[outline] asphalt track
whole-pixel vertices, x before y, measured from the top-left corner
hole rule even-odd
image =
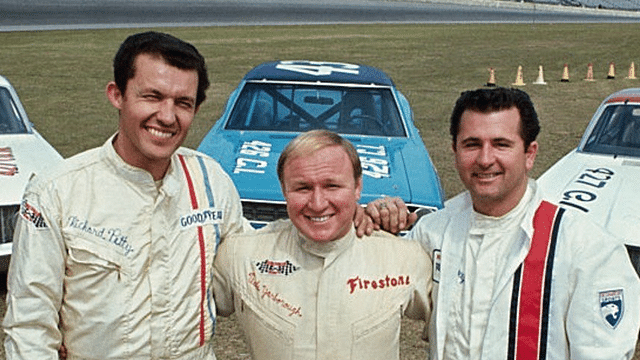
[[[115,0],[0,0],[0,31],[23,31],[65,29],[128,28],[167,26],[220,26],[243,25],[324,24],[369,23],[554,23],[639,22],[640,14],[609,11],[583,10],[559,6],[524,4],[508,1],[451,0],[451,4],[440,0],[433,2],[374,1],[360,0],[345,1],[333,0]]]

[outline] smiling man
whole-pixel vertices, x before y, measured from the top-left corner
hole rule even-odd
[[[119,114],[119,130],[101,147],[87,151],[65,160],[63,165],[49,174],[32,179],[25,193],[16,230],[8,278],[7,312],[3,324],[6,335],[5,348],[7,359],[52,359],[65,358],[77,360],[90,359],[215,359],[211,339],[215,322],[211,284],[211,271],[217,244],[227,235],[247,229],[238,195],[230,179],[215,161],[202,154],[180,147],[209,87],[204,59],[193,46],[168,34],[146,32],[127,37],[114,58],[114,80],[106,86],[106,95]]]
[[[463,92],[453,109],[450,130],[456,169],[467,191],[446,202],[444,209],[421,218],[407,236],[421,243],[431,256],[434,286],[431,296],[434,308],[430,321],[429,338],[432,359],[557,359],[630,359],[633,355],[640,322],[640,284],[621,241],[577,214],[545,201],[534,180],[528,177],[538,151],[537,135],[540,129],[536,112],[529,96],[521,90],[498,88]],[[389,219],[380,220],[392,214],[406,214],[406,210],[395,209],[399,199],[381,199],[367,206],[367,212],[380,224],[390,224]]]
[[[232,236],[222,243],[215,261],[214,293],[219,314],[227,316],[235,311],[254,359],[398,359],[401,316],[428,319],[430,306],[428,296],[432,284],[427,255],[417,242],[400,242],[387,233],[377,232],[361,239],[356,237],[352,219],[357,208],[362,186],[362,171],[358,155],[353,145],[335,133],[323,130],[315,130],[298,136],[286,147],[278,161],[278,172],[290,219],[274,223],[249,236]]]

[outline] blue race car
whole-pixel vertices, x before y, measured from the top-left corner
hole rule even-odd
[[[285,202],[276,173],[277,160],[285,146],[300,133],[314,129],[327,129],[338,133],[352,142],[360,155],[363,171],[363,187],[361,203],[365,204],[383,195],[401,197],[411,210],[423,215],[443,207],[444,195],[440,180],[418,131],[413,122],[412,111],[406,98],[396,88],[393,82],[384,72],[369,66],[342,63],[303,61],[278,61],[263,63],[248,72],[230,96],[223,114],[199,145],[198,150],[216,159],[233,179],[242,200],[244,215],[256,227],[273,220],[287,217]]]

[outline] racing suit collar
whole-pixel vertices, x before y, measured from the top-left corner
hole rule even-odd
[[[103,144],[102,151],[106,159],[113,167],[116,172],[125,179],[138,185],[141,189],[164,192],[169,196],[178,193],[180,186],[179,181],[176,177],[176,174],[179,174],[178,163],[175,158],[176,154],[172,154],[171,162],[166,174],[162,180],[162,186],[158,189],[152,175],[147,171],[131,165],[125,162],[117,153],[113,145],[113,141],[118,133],[116,132]]]
[[[318,242],[308,239],[298,231],[299,243],[303,250],[309,253],[325,259],[325,267],[327,265],[352,245],[355,239],[355,230],[352,226],[348,233],[341,238],[333,241],[325,242]]]

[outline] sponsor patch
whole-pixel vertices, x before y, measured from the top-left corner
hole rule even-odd
[[[259,273],[263,274],[282,275],[287,276],[300,269],[288,260],[282,261],[267,260],[269,259],[261,261],[255,263],[257,269]]]
[[[599,296],[600,310],[603,318],[610,327],[614,329],[619,325],[624,313],[624,303],[623,292],[622,288],[617,290],[608,290],[599,292]]]
[[[387,288],[394,288],[400,286],[407,286],[411,284],[411,280],[409,275],[404,275],[392,276],[386,275],[385,277],[376,279],[366,279],[359,276],[353,277],[347,280],[348,289],[350,294],[352,294],[357,290],[381,290]]]
[[[20,216],[27,221],[33,224],[37,228],[43,229],[48,227],[44,218],[39,210],[30,204],[25,200],[22,201],[20,212]]]
[[[180,220],[180,224],[182,228],[189,228],[195,226],[202,226],[208,224],[216,224],[220,223],[223,219],[223,212],[220,210],[208,209],[196,211],[186,215],[181,216]]]
[[[433,251],[433,269],[432,273],[433,281],[437,283],[441,282],[440,281],[441,271],[441,250],[437,249]]]

